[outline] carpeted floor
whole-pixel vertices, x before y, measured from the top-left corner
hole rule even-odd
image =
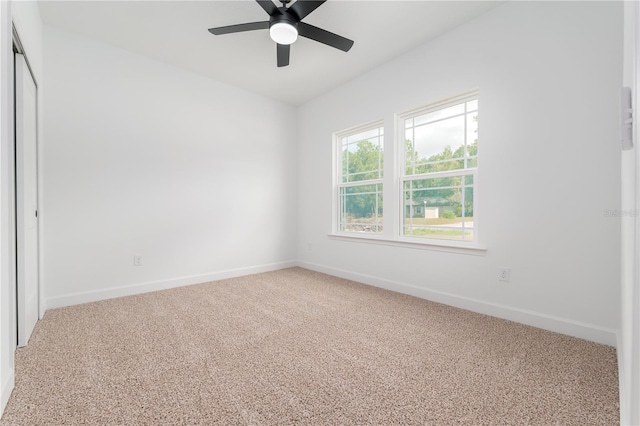
[[[455,424],[615,425],[619,423],[617,366],[615,348],[605,346],[367,286],[298,268],[290,269],[48,311],[36,327],[29,345],[16,353],[16,385],[0,425],[166,425],[378,424],[450,425]]]

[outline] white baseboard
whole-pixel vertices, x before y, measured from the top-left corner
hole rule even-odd
[[[294,261],[282,262],[214,272],[206,274],[188,276],[156,281],[139,283],[107,289],[69,294],[45,299],[45,303],[46,309],[53,309],[68,306],[114,298],[162,290],[230,278],[272,271],[297,266],[298,262]]]
[[[528,325],[606,345],[617,347],[617,332],[614,330],[533,311],[525,310],[492,303],[448,293],[381,278],[303,261],[297,261],[300,267],[366,284],[444,304]]]
[[[11,368],[8,373],[6,378],[3,380],[2,385],[0,392],[1,392],[0,399],[0,417],[4,410],[12,393],[15,383],[15,379],[14,370],[15,369]]]
[[[215,272],[207,274],[189,276],[157,281],[140,283],[108,289],[70,294],[46,299],[46,309],[50,309],[161,290],[276,270],[297,266],[401,293],[468,310],[576,337],[595,342],[617,347],[617,334],[614,330],[551,315],[501,305],[408,284],[303,261],[288,261],[283,262]]]

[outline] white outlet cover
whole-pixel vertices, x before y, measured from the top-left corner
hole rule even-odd
[[[510,269],[508,268],[499,268],[498,271],[498,279],[499,281],[508,282],[510,281]]]

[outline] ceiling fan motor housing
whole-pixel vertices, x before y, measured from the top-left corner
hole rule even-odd
[[[288,13],[285,8],[281,8],[282,14],[273,16],[270,17],[269,25],[270,29],[274,24],[281,23],[288,24],[292,26],[297,29],[299,20],[295,17]]]

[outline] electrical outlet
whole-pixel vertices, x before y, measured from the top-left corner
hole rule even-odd
[[[504,282],[509,282],[510,280],[510,269],[508,268],[507,268],[502,267],[498,268],[498,280]]]
[[[134,255],[133,260],[134,267],[135,266],[142,266],[143,264],[142,256],[140,255]]]

